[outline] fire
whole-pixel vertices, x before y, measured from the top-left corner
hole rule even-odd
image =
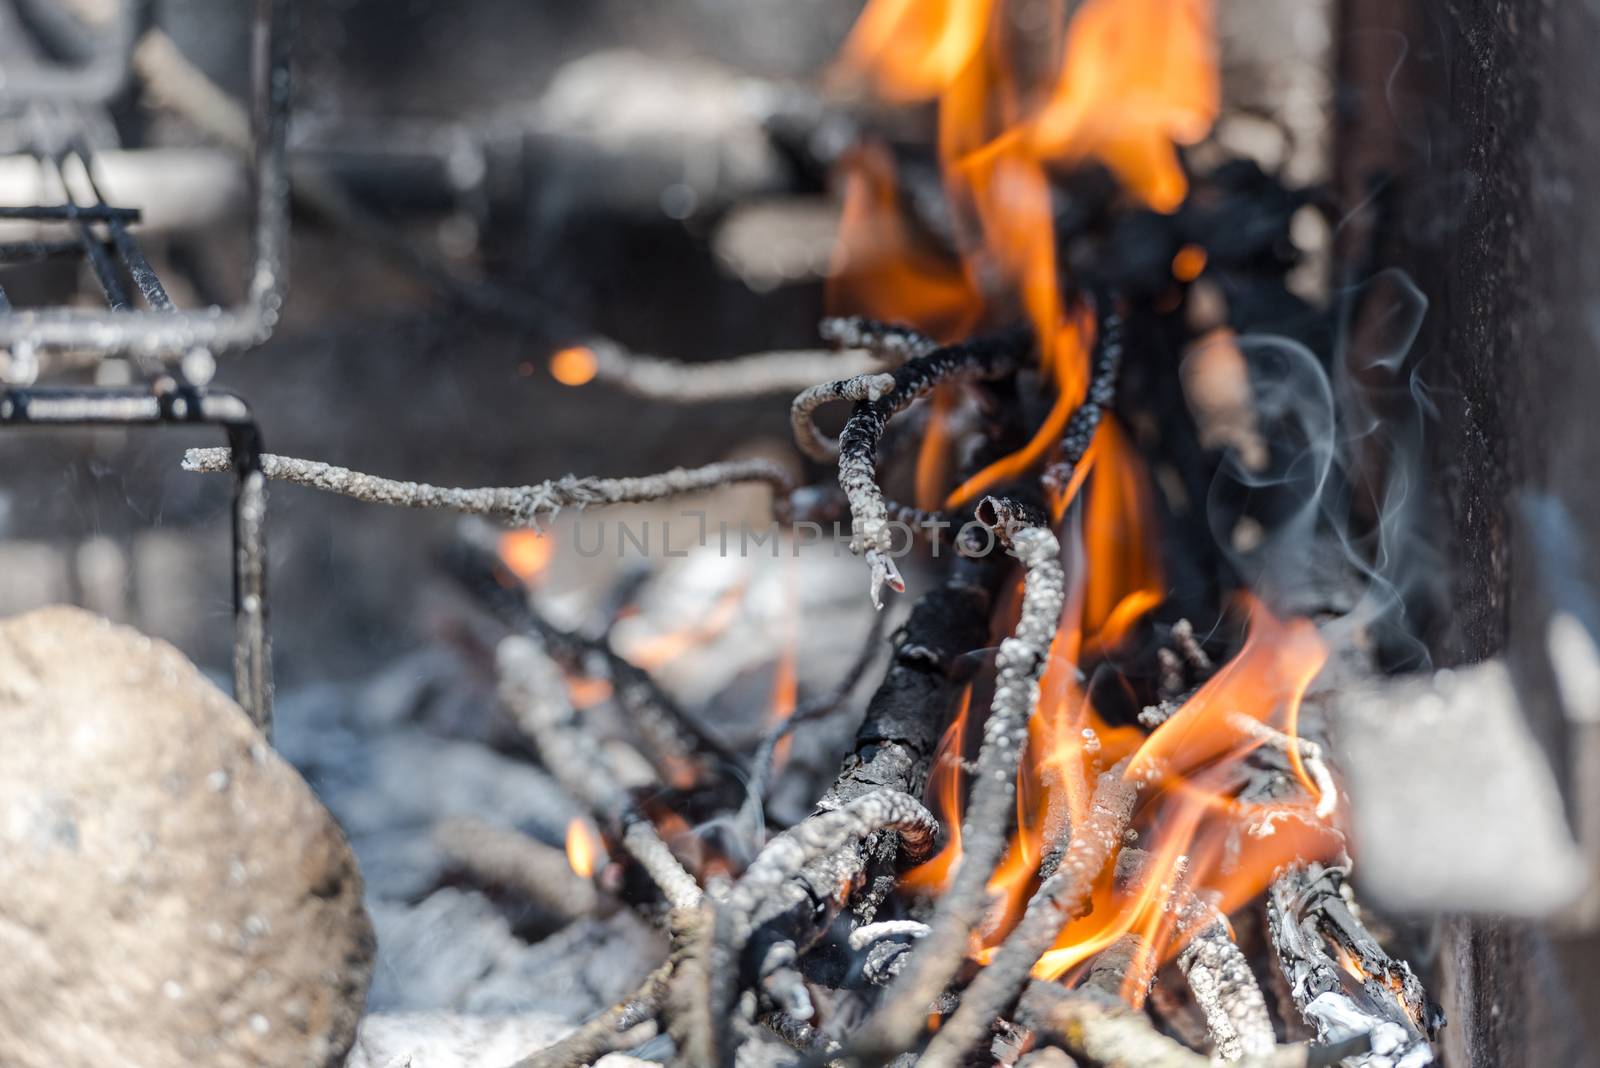
[[[554,545],[547,536],[537,531],[522,529],[503,533],[498,540],[498,554],[512,572],[525,583],[532,583],[546,570],[554,554]]]
[[[937,108],[937,147],[954,253],[920,239],[887,150],[859,149],[844,162],[844,212],[828,297],[831,310],[907,322],[945,342],[1022,320],[1032,327],[1049,411],[1023,445],[952,487],[947,429],[960,387],[942,388],[932,400],[915,479],[919,506],[959,509],[995,485],[1034,474],[1057,453],[1068,422],[1087,397],[1097,323],[1105,312],[1058,263],[1051,175],[1092,162],[1109,170],[1129,198],[1156,212],[1173,213],[1189,193],[1180,149],[1205,137],[1218,114],[1220,94],[1212,0],[1083,0],[1060,38],[1030,42],[1046,62],[1042,77],[1015,38],[1013,0],[870,0],[845,45],[836,80],[898,103],[933,102]],[[1280,620],[1249,598],[1241,603],[1249,625],[1245,646],[1159,727],[1148,732],[1096,706],[1107,695],[1135,690],[1113,667],[1166,597],[1153,478],[1128,431],[1107,411],[1066,483],[1049,501],[1065,550],[1069,586],[1019,771],[1016,818],[1005,855],[988,885],[994,907],[972,937],[972,956],[984,963],[1016,923],[1068,832],[1087,818],[1095,778],[1115,768],[1142,788],[1131,831],[1141,848],[1139,878],[1121,882],[1107,869],[1092,890],[1092,910],[1070,923],[1033,970],[1041,979],[1063,978],[1125,934],[1138,934],[1147,958],[1131,969],[1124,996],[1137,1004],[1150,971],[1181,948],[1183,902],[1213,901],[1224,914],[1257,896],[1283,864],[1334,856],[1342,840],[1318,808],[1319,792],[1294,741],[1300,701],[1327,654],[1307,620]],[[961,827],[973,691],[970,687],[936,754],[927,798],[949,831],[942,852],[904,876],[907,888],[940,893],[963,857]],[[1300,792],[1268,803],[1251,799],[1248,757],[1266,738],[1285,743]],[[1204,248],[1185,245],[1170,264],[1176,282],[1193,282],[1208,266]],[[997,628],[1015,617],[1015,596],[997,615]],[[1089,663],[1105,677],[1083,677]]]
[[[561,384],[574,387],[584,385],[594,379],[598,371],[598,358],[592,350],[584,346],[574,346],[560,349],[550,357],[549,368],[551,375]]]
[[[599,860],[604,854],[604,848],[597,832],[589,821],[580,817],[574,817],[569,823],[566,836],[566,852],[570,867],[579,877],[590,878],[597,869]]]
[[[690,625],[648,636],[629,644],[622,652],[630,662],[644,670],[655,670],[693,650],[711,643],[723,634],[738,616],[745,592],[745,585],[741,582],[731,586],[720,594],[708,614]]]
[[[938,101],[940,158],[948,199],[955,209],[959,264],[917,246],[901,213],[892,163],[883,151],[863,150],[847,163],[845,207],[829,301],[831,309],[911,322],[941,340],[961,335],[986,318],[1009,318],[1014,304],[1034,328],[1043,370],[1057,394],[1049,416],[1024,448],[973,476],[948,495],[947,507],[966,505],[992,485],[1030,469],[1049,453],[1086,390],[1093,337],[1092,309],[1066,301],[1056,257],[1048,168],[1094,160],[1110,168],[1129,190],[1157,211],[1174,211],[1188,190],[1175,146],[1195,143],[1209,131],[1221,104],[1210,0],[1087,0],[1072,17],[1053,80],[1040,87],[1021,85],[1001,38],[1010,12],[1006,0],[871,0],[846,42],[838,75],[893,101]]]

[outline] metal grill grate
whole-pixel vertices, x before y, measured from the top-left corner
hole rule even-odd
[[[139,209],[109,204],[96,179],[92,152],[70,130],[71,109],[61,102],[97,98],[81,86],[61,86],[74,73],[92,87],[99,73],[37,70],[19,83],[15,69],[0,68],[0,102],[59,88],[58,100],[27,103],[33,117],[45,116],[54,135],[37,139],[34,155],[64,192],[62,203],[0,207],[0,219],[63,225],[70,236],[0,244],[0,264],[27,264],[82,257],[104,296],[105,309],[66,307],[19,309],[0,291],[0,350],[9,351],[13,382],[31,382],[44,354],[73,354],[96,362],[111,356],[128,356],[145,380],[130,387],[0,385],[0,428],[215,426],[224,430],[235,470],[233,505],[234,688],[237,701],[263,730],[270,730],[272,691],[263,530],[266,498],[260,435],[248,405],[236,395],[185,380],[184,357],[250,348],[266,340],[275,325],[284,290],[283,256],[288,216],[285,147],[289,93],[289,22],[293,0],[256,0],[253,30],[255,213],[249,295],[242,308],[178,310],[129,228],[140,221]]]

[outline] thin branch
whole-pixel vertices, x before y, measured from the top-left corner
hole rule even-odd
[[[794,485],[790,475],[781,465],[761,458],[719,462],[696,468],[677,468],[643,477],[603,478],[569,476],[532,485],[510,487],[454,488],[383,478],[316,461],[265,454],[262,459],[265,476],[371,503],[405,507],[448,510],[491,517],[512,526],[542,528],[564,508],[582,509],[591,506],[650,501],[745,482],[765,482],[773,488],[775,509],[781,512]],[[182,467],[189,472],[214,473],[231,471],[231,457],[227,448],[197,448],[186,451]]]
[[[1329,819],[1337,809],[1339,796],[1335,780],[1325,761],[1321,746],[1315,742],[1301,737],[1293,737],[1241,712],[1232,712],[1227,718],[1228,724],[1247,736],[1286,754],[1298,755],[1300,761],[1316,787],[1318,794],[1315,812],[1320,819]]]
[[[939,348],[938,343],[926,335],[908,326],[857,316],[824,318],[819,326],[819,334],[829,343],[839,348],[867,350],[879,358],[881,362],[896,365],[931,353]]]
[[[840,848],[876,832],[893,831],[900,835],[908,861],[927,856],[938,833],[938,823],[918,801],[899,791],[881,790],[860,796],[842,808],[810,818],[769,842],[717,906],[710,974],[711,1016],[717,1035],[716,1047],[731,1059],[731,1029],[747,945],[773,905],[782,900],[778,890],[809,866],[849,855]]]
[[[865,556],[871,570],[870,592],[875,606],[881,607],[881,590],[885,584],[900,592],[905,586],[893,561],[893,532],[884,496],[877,483],[877,450],[888,420],[943,382],[999,378],[1014,371],[1030,349],[1032,339],[1024,333],[1013,333],[946,347],[911,360],[893,372],[893,387],[875,399],[859,400],[840,437],[838,466],[840,485],[848,500],[852,517],[852,551]]]
[[[1099,990],[1067,990],[1053,984],[1033,983],[1024,999],[1020,1015],[1025,1027],[1058,1043],[1077,1057],[1104,1068],[1213,1068],[1213,1062],[1156,1031],[1148,1017]],[[1303,1046],[1283,1046],[1265,1056],[1237,1062],[1246,1068],[1306,1068],[1311,1062],[1310,1050]]]
[[[1139,795],[1136,785],[1124,778],[1122,764],[1099,776],[1088,816],[1075,831],[1059,866],[1039,887],[1014,930],[965,991],[959,1009],[935,1034],[922,1063],[927,1066],[959,1064],[962,1057],[987,1033],[997,1015],[1005,1011],[1022,990],[1035,963],[1051,947],[1067,924],[1085,912],[1093,885],[1120,844]],[[964,830],[963,846],[969,841]]]
[[[1078,468],[1085,456],[1106,411],[1114,404],[1116,389],[1123,354],[1122,317],[1110,307],[1102,317],[1086,399],[1071,415],[1058,445],[1055,459],[1047,466],[1042,477],[1045,487],[1054,494],[1061,495],[1071,485]]]
[[[475,820],[455,819],[438,826],[433,836],[447,856],[477,884],[503,886],[533,901],[546,911],[569,921],[593,914],[600,899],[591,881],[574,873],[564,851],[547,845],[520,832]]]
[[[814,384],[802,390],[791,403],[791,426],[796,446],[806,455],[821,462],[834,462],[839,454],[840,442],[823,434],[814,424],[814,412],[827,404],[842,401],[877,401],[894,389],[895,380],[892,374],[877,372],[860,374],[853,377]]]
[[[1023,601],[1015,631],[1000,644],[994,692],[962,827],[963,858],[948,889],[938,900],[926,936],[859,1038],[859,1046],[869,1057],[909,1046],[925,1025],[929,1004],[939,995],[965,958],[970,933],[987,904],[986,886],[1007,841],[1004,831],[1014,811],[1016,780],[1028,722],[1037,707],[1039,685],[1064,603],[1064,579],[1056,536],[1046,527],[1030,523],[1031,510],[992,496],[979,504],[976,517],[995,532],[1025,566]],[[1074,879],[1085,862],[1070,852],[1057,875]],[[1037,952],[1027,962],[1023,975],[1037,957]]]
[[[629,817],[623,832],[623,846],[651,877],[673,909],[686,910],[698,908],[705,896],[702,889],[660,837],[653,824],[641,817]]]
[[[595,356],[596,378],[642,398],[682,404],[693,404],[785,394],[830,379],[867,374],[883,365],[883,359],[868,348],[852,346],[839,351],[807,350],[763,352],[726,359],[687,363],[635,353],[613,340],[600,338],[591,340],[585,347]]]

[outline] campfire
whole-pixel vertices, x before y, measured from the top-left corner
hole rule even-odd
[[[1205,1066],[1415,1068],[1435,1062],[1445,1017],[1407,958],[1421,942],[1360,899],[1363,776],[1341,765],[1336,710],[1420,647],[1394,569],[1397,514],[1415,472],[1341,359],[1347,331],[1398,329],[1326,282],[1329,234],[1345,217],[1326,190],[1263,167],[1227,136],[1214,0],[868,0],[815,91],[790,89],[767,113],[764,135],[801,160],[836,206],[823,250],[804,253],[826,291],[815,346],[688,362],[645,355],[548,299],[473,273],[399,232],[331,174],[302,166],[295,205],[459,309],[557,342],[521,356],[517,377],[548,377],[562,405],[628,404],[625,420],[657,411],[776,413],[791,439],[753,438],[698,466],[665,467],[649,443],[596,442],[596,456],[632,455],[626,464],[515,485],[454,486],[411,480],[412,470],[264,452],[243,401],[210,388],[197,345],[166,345],[172,303],[124,225],[137,218],[97,185],[88,148],[56,160],[63,188],[76,159],[94,203],[20,219],[75,227],[115,312],[127,310],[109,276],[126,270],[152,305],[134,331],[86,361],[65,358],[109,335],[40,312],[19,317],[0,423],[220,423],[230,446],[185,451],[184,472],[236,476],[236,696],[264,735],[274,727],[262,536],[263,479],[376,504],[452,514],[429,548],[431,624],[451,666],[429,677],[436,692],[490,685],[500,720],[472,723],[472,744],[500,759],[530,748],[552,789],[545,835],[454,812],[431,818],[427,877],[371,865],[411,910],[468,889],[548,945],[595,917],[633,925],[619,968],[644,980],[572,1026],[517,1040],[516,1068],[625,1063],[620,1054],[676,1064]],[[283,280],[264,267],[244,311],[214,321],[218,351],[271,333]],[[107,397],[100,382],[57,395],[29,380],[126,356],[155,383]],[[296,697],[287,753],[330,798],[344,772]],[[283,86],[276,84],[257,165],[269,176],[283,165]],[[268,254],[276,257],[285,205],[259,194]],[[803,271],[792,240],[749,275]],[[585,562],[632,545],[642,564],[607,572]],[[680,182],[660,209],[689,219],[699,193]],[[384,730],[431,701],[408,691]]]
[[[1308,1063],[1427,1064],[1438,1020],[1413,972],[1369,935],[1344,881],[1351,867],[1338,774],[1302,726],[1302,702],[1330,656],[1316,618],[1274,608],[1297,600],[1282,541],[1340,533],[1274,523],[1273,513],[1322,508],[1337,431],[1292,412],[1256,411],[1230,302],[1207,268],[1249,268],[1247,286],[1288,299],[1287,215],[1308,201],[1245,164],[1185,162],[1218,117],[1219,79],[1210,5],[1192,0],[1088,1],[1041,38],[1018,35],[1008,3],[874,0],[861,14],[830,80],[859,109],[860,132],[835,165],[844,198],[822,333],[838,354],[770,353],[726,363],[672,366],[603,341],[576,342],[550,356],[550,374],[575,389],[599,378],[663,403],[792,391],[795,446],[817,467],[837,465],[837,484],[798,485],[791,468],[756,458],[631,478],[572,477],[515,488],[447,489],[266,455],[266,475],[375,502],[469,512],[532,531],[462,538],[450,567],[513,631],[497,654],[503,701],[551,771],[590,811],[566,836],[572,872],[590,882],[637,867],[654,883],[633,904],[663,908],[672,954],[635,994],[527,1063],[576,1065],[635,1042],[641,1026],[658,1019],[687,1063],[728,1063],[764,1032],[826,1061],[952,1065],[990,1056],[1006,1064],[1054,1045],[1099,1064]],[[665,498],[745,480],[769,484],[774,515],[792,533],[843,521],[866,576],[862,615],[890,612],[886,597],[912,600],[849,757],[810,815],[789,827],[766,824],[762,808],[790,735],[833,713],[878,652],[873,645],[829,699],[797,706],[793,660],[778,664],[770,727],[751,752],[732,751],[649,679],[650,664],[716,635],[717,611],[627,653],[552,625],[539,610],[538,579],[553,551],[541,531],[562,511]],[[629,721],[625,737],[606,737],[588,710],[614,700]],[[1212,483],[1259,489],[1274,505],[1205,500]],[[911,505],[884,489],[901,458],[914,458]],[[226,452],[191,450],[189,470],[226,470]],[[818,425],[831,405],[849,407],[837,438]],[[748,839],[750,856],[719,842],[721,820]],[[675,814],[687,805],[703,815],[698,833]]]

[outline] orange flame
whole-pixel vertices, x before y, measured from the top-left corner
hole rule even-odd
[[[579,877],[588,878],[595,873],[598,859],[605,853],[596,829],[585,819],[575,816],[569,823],[566,836],[566,852],[570,867]]]
[[[1112,172],[1129,195],[1157,212],[1174,212],[1189,192],[1179,148],[1204,138],[1217,116],[1220,95],[1212,0],[1084,0],[1070,21],[1054,64],[1043,78],[1029,78],[1008,41],[1012,0],[871,0],[846,43],[838,75],[893,102],[936,101],[939,155],[955,246],[953,255],[922,241],[900,201],[893,161],[885,150],[865,149],[846,161],[844,215],[829,296],[831,310],[905,321],[943,340],[1020,319],[1031,325],[1050,411],[1025,444],[943,494],[946,508],[962,507],[997,483],[1027,475],[1049,458],[1088,389],[1097,310],[1080,297],[1058,263],[1050,175],[1058,168],[1098,162]],[[1292,745],[1289,758],[1306,796],[1265,806],[1244,800],[1244,759],[1262,740],[1239,726],[1239,712],[1293,737],[1301,698],[1326,655],[1309,621],[1281,621],[1251,601],[1245,647],[1154,733],[1109,723],[1094,705],[1099,691],[1079,670],[1086,657],[1108,658],[1165,597],[1151,476],[1126,431],[1108,413],[1068,482],[1049,502],[1063,533],[1070,585],[1019,770],[1016,823],[1008,850],[988,885],[996,907],[973,936],[973,955],[983,962],[1016,922],[1065,826],[1087,818],[1094,777],[1127,758],[1126,775],[1144,786],[1133,827],[1147,855],[1141,879],[1122,887],[1107,869],[1092,888],[1092,911],[1072,922],[1034,970],[1041,978],[1063,977],[1124,934],[1138,933],[1147,950],[1123,994],[1137,1003],[1150,968],[1176,951],[1181,935],[1172,904],[1192,893],[1209,895],[1225,913],[1257,895],[1281,865],[1337,853],[1339,833],[1315,815],[1316,788]],[[943,851],[904,878],[909,888],[938,893],[961,858],[962,752],[970,714],[965,702],[941,743],[928,788],[949,836]],[[935,500],[948,475],[940,398],[918,462],[918,502]],[[1175,280],[1192,281],[1207,268],[1204,249],[1185,246],[1170,265]]]

